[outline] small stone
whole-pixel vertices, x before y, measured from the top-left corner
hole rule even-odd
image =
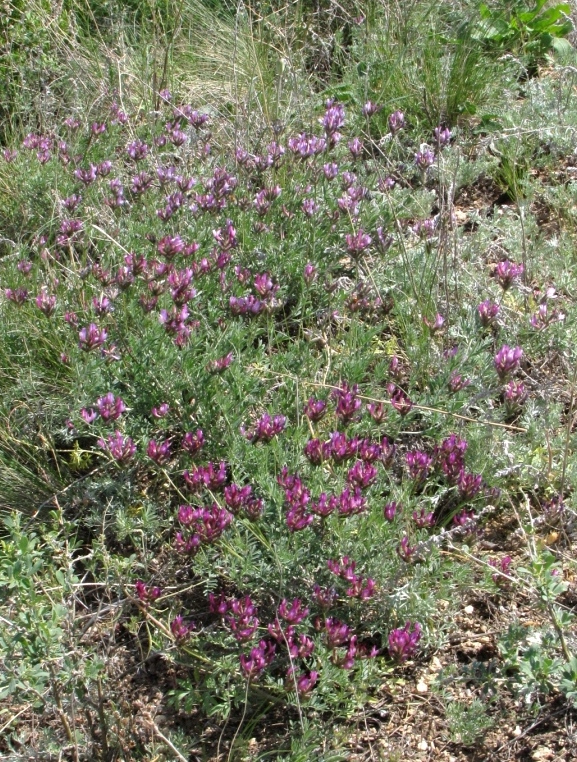
[[[421,740],[417,746],[418,749],[422,751],[426,751],[428,748],[428,744],[426,740],[425,739],[421,739]]]
[[[471,605],[469,605],[464,608],[464,612],[467,614],[471,614],[474,613],[474,607]]]
[[[416,687],[418,692],[421,693],[426,693],[428,690],[428,685],[422,680],[418,682]]]

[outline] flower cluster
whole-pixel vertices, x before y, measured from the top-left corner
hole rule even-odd
[[[233,515],[213,502],[212,506],[200,507],[195,507],[188,505],[180,505],[178,512],[178,520],[185,529],[185,535],[181,532],[176,533],[176,547],[178,551],[192,554],[196,553],[203,544],[212,544],[218,540],[233,520]]]

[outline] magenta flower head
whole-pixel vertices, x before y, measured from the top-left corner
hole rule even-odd
[[[92,424],[99,414],[92,408],[88,409],[84,408],[80,410],[80,414],[84,421],[88,424]]]
[[[186,641],[194,630],[195,626],[193,622],[185,623],[181,614],[179,615],[170,623],[170,630],[176,641],[176,642],[180,644]]]
[[[89,326],[82,328],[79,333],[79,346],[81,350],[88,351],[100,347],[104,344],[107,338],[107,332],[105,328],[100,329],[96,324],[90,322]]]
[[[435,522],[434,513],[430,512],[426,513],[424,507],[418,512],[414,511],[412,515],[414,521],[418,528],[425,528],[432,527]]]
[[[331,396],[336,402],[336,415],[340,418],[343,423],[347,423],[353,420],[360,409],[362,405],[362,401],[358,396],[358,385],[349,386],[347,382],[343,382],[340,388],[333,390]]]
[[[161,589],[158,587],[149,587],[141,580],[137,580],[135,584],[135,591],[139,600],[147,606],[161,595]]]
[[[26,302],[28,298],[28,293],[27,289],[20,288],[12,289],[7,287],[4,292],[7,299],[20,306]]]
[[[443,327],[445,320],[443,316],[438,313],[437,314],[433,322],[424,317],[423,320],[424,324],[428,327],[430,333],[433,335],[440,331]]]
[[[333,99],[331,99],[326,102],[326,110],[322,122],[323,127],[327,136],[331,136],[344,126],[345,120],[345,113],[344,106]]]
[[[319,674],[318,672],[313,670],[308,673],[301,673],[300,675],[296,676],[294,668],[290,668],[287,672],[287,689],[295,688],[294,687],[296,681],[296,689],[301,699],[306,698],[314,688],[317,682]]]
[[[406,452],[406,462],[408,472],[411,478],[418,482],[424,481],[430,473],[433,462],[433,458],[423,451],[417,450]]]
[[[452,393],[456,393],[460,391],[469,386],[471,382],[469,379],[465,378],[455,371],[453,371],[449,379],[448,384],[449,391]]]
[[[421,636],[421,625],[416,621],[411,631],[411,623],[407,622],[404,628],[395,629],[390,632],[388,640],[389,645],[388,648],[390,657],[399,663],[404,662],[414,654]]]
[[[134,455],[136,451],[136,447],[130,437],[124,438],[120,431],[116,431],[114,435],[110,435],[107,440],[101,439],[98,440],[98,446],[109,454],[119,465],[126,464]]]
[[[433,134],[435,141],[440,148],[447,146],[451,142],[452,134],[449,128],[439,126],[434,129]]]
[[[147,447],[147,455],[159,465],[164,465],[170,458],[171,443],[169,439],[159,443],[154,440],[150,440]]]
[[[246,431],[243,426],[240,431],[245,437],[254,443],[259,441],[266,442],[270,442],[273,438],[284,430],[286,423],[286,417],[279,414],[272,416],[265,412],[262,417],[257,421],[253,429]]]
[[[505,387],[504,396],[505,402],[514,407],[521,405],[527,398],[528,394],[526,387],[522,382],[517,382],[510,380]]]
[[[495,272],[496,277],[503,290],[507,290],[520,275],[524,272],[524,268],[523,264],[517,264],[509,260],[505,260],[498,263]]]
[[[415,155],[415,164],[421,171],[425,171],[434,164],[435,160],[435,155],[434,151],[429,148],[424,144],[419,151]]]
[[[196,454],[205,444],[203,430],[199,429],[195,432],[186,432],[181,443],[182,448],[192,455]]]
[[[356,234],[346,234],[345,238],[346,240],[348,253],[354,258],[358,258],[372,243],[372,239],[370,235],[366,233],[360,228]]]
[[[504,345],[494,357],[494,366],[497,373],[502,381],[511,373],[518,369],[521,360],[523,356],[523,350],[519,347],[511,348],[507,345]]]
[[[304,407],[304,413],[311,421],[316,422],[320,421],[324,416],[326,412],[327,403],[323,400],[310,397]]]
[[[332,617],[330,617],[325,620],[325,631],[327,646],[331,649],[342,645],[350,639],[352,633],[350,627],[344,623],[339,621]]]
[[[117,420],[127,409],[125,404],[120,397],[115,398],[113,394],[110,392],[97,400],[96,405],[99,413],[103,421],[107,422]]]
[[[414,554],[416,550],[416,546],[410,546],[409,539],[406,534],[401,540],[400,544],[397,548],[397,552],[400,558],[404,561],[408,563],[412,562]]]
[[[379,105],[369,100],[364,105],[362,109],[362,115],[369,118],[377,113],[381,110],[382,106]]]
[[[413,403],[406,393],[400,388],[392,384],[392,388],[390,391],[391,396],[390,399],[391,404],[400,415],[403,416],[407,415],[413,407]]]
[[[280,604],[278,609],[280,617],[286,621],[290,625],[300,624],[309,614],[309,609],[303,605],[299,598],[295,598],[289,606],[289,604],[286,599],[283,599]]]
[[[168,414],[169,410],[169,403],[162,403],[157,407],[152,408],[151,413],[154,418],[159,419],[164,417]]]
[[[388,119],[389,129],[393,135],[397,133],[401,129],[405,126],[405,118],[403,112],[397,110],[390,115]]]
[[[361,139],[356,137],[348,142],[348,147],[351,154],[354,159],[359,158],[362,153],[363,149],[363,143]]]
[[[41,291],[36,298],[36,305],[40,311],[41,311],[47,316],[52,315],[56,307],[56,296],[48,294],[45,286]]]
[[[251,681],[259,677],[267,666],[272,662],[275,654],[276,646],[274,643],[261,640],[257,646],[251,650],[250,655],[246,656],[242,653],[239,658],[242,673],[247,680]]]
[[[337,177],[338,173],[338,164],[334,163],[328,163],[323,166],[323,173],[325,177],[328,181],[331,181]]]
[[[399,507],[396,502],[390,502],[385,505],[383,509],[383,513],[384,517],[387,521],[392,522],[397,512]]]

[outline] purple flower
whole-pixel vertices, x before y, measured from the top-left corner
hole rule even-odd
[[[328,617],[325,621],[324,625],[327,647],[331,649],[342,645],[348,641],[351,636],[351,628],[347,625],[332,617]]]
[[[196,454],[205,444],[203,430],[199,429],[195,432],[186,432],[181,443],[182,448],[192,455]]]
[[[135,591],[139,600],[147,606],[161,595],[161,591],[159,587],[149,587],[141,580],[137,580],[135,584]]]
[[[344,106],[340,103],[334,101],[334,99],[327,101],[325,114],[322,120],[322,124],[328,138],[334,138],[336,133],[344,126],[345,120],[345,113]]]
[[[299,624],[309,615],[309,609],[303,605],[300,599],[295,598],[290,605],[285,598],[282,600],[279,606],[278,613],[289,625],[294,625]]]
[[[338,511],[340,516],[348,516],[360,514],[367,510],[367,504],[366,499],[362,494],[361,489],[356,485],[353,490],[347,488],[340,494]]]
[[[492,575],[492,578],[495,584],[502,585],[507,582],[506,576],[509,576],[512,559],[510,556],[506,556],[501,559],[489,559],[488,564],[499,572]]]
[[[385,505],[383,509],[384,518],[388,521],[392,522],[398,510],[398,506],[396,502],[390,502]]]
[[[520,405],[527,399],[528,393],[525,386],[522,382],[517,382],[510,380],[506,385],[504,391],[504,396],[505,402],[515,407]]]
[[[415,155],[415,163],[421,171],[425,171],[434,164],[435,160],[435,155],[434,151],[424,144],[419,151]]]
[[[332,391],[331,396],[336,402],[336,415],[340,418],[343,423],[347,423],[353,420],[361,407],[362,403],[358,396],[358,385],[349,386],[347,382],[343,382],[339,388]]]
[[[390,657],[399,663],[404,662],[414,654],[421,636],[421,625],[416,621],[411,631],[411,623],[407,622],[404,628],[395,629],[390,632],[388,640],[388,648]]]
[[[369,118],[377,113],[381,110],[382,106],[376,104],[369,100],[364,105],[362,109],[362,115]]]
[[[479,493],[483,484],[483,480],[481,475],[466,472],[464,468],[461,469],[457,478],[456,483],[462,499],[469,500]]]
[[[356,137],[348,142],[348,148],[353,158],[355,159],[359,158],[362,153],[364,147],[361,138]]]
[[[26,302],[28,298],[28,290],[21,288],[12,289],[7,287],[4,292],[7,299],[20,306]]]
[[[98,176],[105,177],[109,175],[113,165],[110,160],[106,160],[97,165],[96,170]]]
[[[111,303],[109,298],[103,295],[101,296],[92,298],[92,302],[93,308],[96,314],[101,317],[110,312],[112,309]]]
[[[272,416],[265,412],[256,423],[253,429],[246,431],[243,426],[240,431],[245,437],[254,443],[259,441],[270,442],[273,438],[284,430],[286,423],[286,417],[279,414]]]
[[[88,409],[84,408],[80,410],[80,414],[84,421],[88,424],[92,424],[99,414],[92,408]]]
[[[521,276],[524,271],[524,264],[517,264],[508,260],[500,261],[495,270],[495,276],[503,289],[503,290],[507,290],[519,276]]]
[[[236,515],[243,508],[247,505],[252,496],[252,485],[246,485],[241,487],[234,483],[224,487],[224,498],[227,505],[231,512]]]
[[[165,464],[170,458],[171,443],[169,439],[162,442],[158,443],[154,440],[150,440],[147,447],[147,455],[159,465]]]
[[[95,181],[97,176],[97,169],[96,165],[90,164],[89,169],[83,169],[79,168],[74,171],[74,176],[85,185],[89,185]]]
[[[338,164],[334,163],[326,163],[323,167],[323,173],[326,179],[330,181],[336,178],[338,174]]]
[[[363,490],[366,489],[375,483],[377,476],[377,469],[371,462],[367,463],[359,459],[347,473],[347,481],[350,485],[358,487]]]
[[[390,391],[391,396],[390,400],[392,405],[401,416],[405,416],[411,411],[413,404],[408,396],[401,388],[389,385],[393,387]]]
[[[440,149],[446,146],[450,143],[452,136],[450,129],[442,126],[437,126],[433,132],[433,136]]]
[[[469,379],[463,377],[455,371],[453,371],[449,379],[448,384],[449,391],[452,393],[456,393],[469,386],[471,382]]]
[[[334,510],[338,508],[340,503],[339,497],[335,495],[328,495],[323,491],[319,496],[318,500],[311,503],[310,506],[310,511],[321,518],[325,518],[335,511]]]
[[[296,689],[301,699],[306,697],[314,688],[318,680],[319,672],[312,670],[308,674],[302,673],[296,677],[295,669],[291,667],[287,673],[287,680],[291,681],[289,685],[293,687],[296,681]]]
[[[313,596],[318,605],[323,609],[327,609],[331,607],[337,599],[338,597],[337,591],[333,588],[321,588],[316,582],[313,587]]]
[[[433,526],[435,522],[434,513],[430,512],[426,513],[423,507],[419,512],[415,511],[413,512],[412,517],[418,528],[424,528]]]
[[[163,418],[168,414],[169,410],[169,403],[162,403],[157,407],[153,407],[151,411],[152,416],[157,419]]]
[[[109,436],[106,441],[102,438],[98,440],[98,446],[109,454],[119,464],[126,464],[134,455],[137,448],[130,437],[124,437],[120,431],[116,431],[114,434]]]
[[[100,347],[104,344],[107,338],[107,332],[105,328],[100,329],[96,324],[90,322],[89,326],[82,328],[79,333],[79,346],[81,350],[88,351]]]
[[[430,473],[433,462],[433,458],[423,451],[417,450],[406,452],[406,459],[407,469],[410,477],[418,483],[425,480]]]
[[[230,627],[235,638],[240,642],[245,642],[250,639],[258,627],[259,620],[256,616],[258,610],[249,596],[245,596],[240,599],[233,599],[229,606],[230,615],[227,618],[227,622]]]
[[[55,310],[56,306],[56,295],[49,295],[46,288],[44,287],[35,299],[37,308],[47,316],[52,315]]]
[[[404,115],[401,111],[397,110],[390,115],[388,119],[389,129],[394,136],[397,132],[405,126],[405,120]]]
[[[177,533],[176,544],[178,550],[192,554],[196,553],[202,544],[212,544],[216,542],[233,520],[233,515],[213,502],[210,506],[195,508],[188,506],[180,506],[178,514],[179,519],[188,531],[186,540],[181,533]]]
[[[366,233],[360,228],[356,234],[346,234],[345,238],[347,243],[347,249],[350,255],[354,258],[358,258],[372,243],[372,239],[370,235]]]
[[[221,461],[217,470],[213,462],[209,462],[206,467],[200,466],[196,466],[190,471],[187,470],[183,472],[183,476],[188,487],[192,492],[197,492],[204,488],[214,491],[222,489],[227,481],[227,467],[226,462]]]
[[[433,335],[442,329],[445,321],[444,317],[438,313],[437,314],[434,321],[430,321],[426,318],[423,318],[423,321],[430,331],[431,335]]]
[[[303,451],[308,460],[314,465],[319,465],[330,456],[330,448],[326,447],[320,440],[315,438],[308,441]]]
[[[504,345],[494,357],[494,367],[501,380],[505,379],[507,375],[515,371],[519,367],[523,354],[523,350],[519,347],[511,348],[507,345]]]
[[[177,643],[182,643],[188,639],[195,628],[194,622],[185,623],[183,619],[182,615],[178,615],[170,622],[170,629]]]
[[[470,529],[474,529],[476,526],[476,520],[473,511],[468,511],[464,509],[453,517],[453,525],[456,527],[464,527]]]
[[[136,139],[127,146],[126,152],[129,157],[130,158],[135,161],[139,161],[143,159],[148,155],[149,149],[148,145],[139,139]]]
[[[381,178],[378,183],[378,187],[381,192],[386,193],[390,191],[394,188],[396,184],[396,180],[390,176],[385,177],[387,178]]]
[[[120,397],[115,398],[113,394],[110,392],[105,395],[97,399],[96,406],[101,417],[105,422],[117,420],[126,410],[126,405]]]
[[[410,546],[408,536],[404,535],[397,549],[397,552],[400,558],[405,562],[410,563],[416,550],[416,546]]]
[[[262,639],[257,647],[252,648],[248,656],[241,654],[239,658],[242,672],[244,676],[248,681],[252,681],[260,676],[264,670],[271,662],[274,657],[276,645]]]
[[[294,628],[290,627],[286,629],[291,631],[287,638],[288,651],[292,659],[304,659],[309,657],[313,653],[315,645],[313,640],[303,633],[300,634],[297,638],[294,632]]]
[[[217,596],[209,592],[208,598],[209,608],[210,613],[224,615],[229,610],[229,605],[223,592]]]
[[[327,562],[327,567],[331,573],[349,582],[359,579],[355,574],[356,562],[348,556],[343,556],[342,558],[337,560],[329,559]]]
[[[304,413],[311,421],[316,422],[320,421],[324,416],[326,412],[327,403],[323,400],[310,397],[304,407]]]

